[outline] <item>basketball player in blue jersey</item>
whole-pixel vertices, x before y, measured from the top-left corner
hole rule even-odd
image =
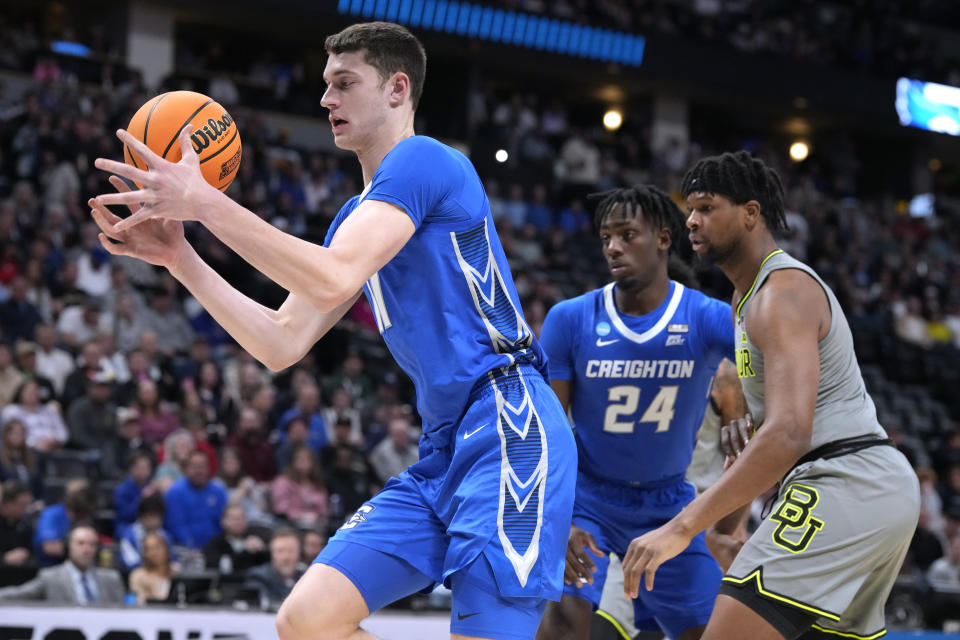
[[[649,185],[609,192],[599,204],[594,220],[614,282],[603,288],[553,306],[545,321],[540,338],[550,359],[551,384],[564,406],[570,408],[578,446],[579,466],[575,506],[567,553],[566,587],[560,604],[550,603],[538,634],[539,640],[588,639],[592,612],[599,604],[611,551],[622,557],[632,539],[667,522],[695,497],[695,487],[684,480],[708,399],[712,377],[723,357],[733,357],[731,307],[668,278],[668,260],[683,234],[684,215],[666,193]],[[722,574],[701,536],[694,538],[682,554],[662,568],[657,590],[642,593],[634,601],[634,614],[638,630],[660,630],[676,640],[698,639],[711,612]]]
[[[337,146],[357,153],[366,187],[337,214],[322,248],[283,233],[203,182],[196,155],[190,151],[189,126],[180,137],[185,160],[176,164],[164,162],[123,131],[118,136],[146,159],[150,173],[101,159],[96,165],[144,185],[137,191],[100,196],[91,202],[105,248],[115,254],[132,255],[167,267],[246,349],[275,371],[295,363],[351,306],[363,288],[388,348],[413,380],[424,425],[419,462],[393,480],[344,524],[293,590],[278,614],[277,627],[281,640],[370,638],[358,625],[371,611],[442,581],[452,588],[451,632],[454,638],[532,639],[548,599],[559,599],[575,484],[576,448],[562,408],[545,380],[546,357],[525,321],[481,183],[468,158],[431,138],[413,135],[414,112],[422,90],[427,59],[419,41],[403,27],[386,23],[356,24],[327,39],[326,91],[323,97]],[[182,220],[199,221],[254,266],[291,292],[279,310],[264,308],[227,285],[183,240]],[[121,222],[104,208],[105,204],[129,204],[134,214]]]

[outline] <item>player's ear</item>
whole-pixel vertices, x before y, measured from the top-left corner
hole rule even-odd
[[[659,230],[657,241],[657,248],[664,251],[668,251],[672,244],[672,238],[671,233],[669,229],[664,228]]]
[[[410,80],[408,75],[402,71],[394,73],[388,82],[390,89],[390,96],[389,98],[391,107],[399,107],[410,96]]]
[[[748,230],[752,230],[760,221],[762,218],[761,207],[758,201],[754,200],[750,200],[742,205],[744,212],[744,219]]]

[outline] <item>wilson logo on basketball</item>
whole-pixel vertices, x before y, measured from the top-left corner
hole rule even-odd
[[[220,119],[209,118],[202,128],[198,128],[191,136],[194,150],[198,154],[209,146],[211,142],[216,141],[228,131],[233,123],[232,118],[225,111],[223,115]]]

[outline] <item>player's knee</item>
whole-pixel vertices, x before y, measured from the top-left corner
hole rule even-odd
[[[296,617],[291,610],[292,606],[288,606],[289,599],[281,605],[276,617],[275,624],[279,640],[296,640],[302,636],[298,633],[297,626]]]
[[[328,614],[328,607],[306,607],[295,594],[286,599],[278,611],[275,623],[279,640],[341,640],[347,637],[357,628]]]
[[[275,622],[278,638],[281,640],[295,640],[297,636],[293,622],[285,605],[282,605],[277,614]]]
[[[325,565],[314,564],[300,580],[280,607],[275,623],[280,640],[342,640],[351,636],[359,627],[359,622],[369,614],[361,595],[354,585],[339,571]]]
[[[286,599],[281,606],[277,614],[275,625],[280,640],[305,640],[309,637],[328,638],[321,630],[327,629],[313,616],[308,616],[299,604],[294,596]]]

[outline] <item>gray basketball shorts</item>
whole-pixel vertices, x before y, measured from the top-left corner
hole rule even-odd
[[[920,503],[918,479],[904,456],[892,446],[875,446],[830,459],[821,458],[800,465],[785,478],[772,511],[743,547],[722,582],[720,593],[737,598],[770,622],[789,639],[809,629],[849,638],[870,639],[880,637],[885,631],[884,606],[908,548],[918,520]]]

